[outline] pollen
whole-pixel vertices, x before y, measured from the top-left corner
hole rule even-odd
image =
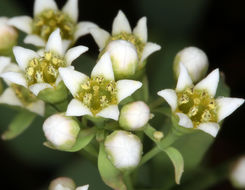
[[[79,91],[77,94],[76,98],[79,100],[90,109],[93,114],[94,115],[95,115],[105,108],[111,105],[115,105],[118,103],[117,100],[117,96],[116,83],[113,81],[109,81],[105,79],[101,76],[99,76],[87,80],[86,82],[82,83]]]
[[[38,15],[34,17],[32,28],[33,28],[33,34],[35,34],[39,36],[46,41],[48,40],[48,38],[53,31],[58,28],[60,28],[61,32],[62,39],[73,40],[73,36],[75,29],[76,24],[74,23],[68,15],[61,11],[57,10],[45,10]]]
[[[214,97],[208,94],[208,92],[204,90],[196,90],[192,88],[188,88],[183,91],[177,93],[178,99],[178,105],[177,112],[180,112],[186,114],[192,121],[195,129],[200,123],[209,122],[217,122],[217,106]]]

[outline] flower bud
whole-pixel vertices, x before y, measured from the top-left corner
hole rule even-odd
[[[68,117],[63,114],[55,114],[46,119],[43,125],[43,130],[48,141],[54,146],[59,149],[63,150],[72,148],[72,147],[76,142],[77,137],[80,130],[79,124],[74,120],[70,117]]]
[[[58,178],[57,178],[51,181],[50,185],[49,186],[49,190],[74,190],[76,186],[75,182],[71,179],[67,177],[60,177]]]
[[[127,41],[123,40],[116,40],[111,42],[107,45],[106,50],[110,54],[113,66],[113,68],[116,79],[129,78],[133,76],[135,74],[137,66],[138,60],[137,51],[134,45],[131,43]]]
[[[135,135],[129,132],[118,130],[119,131],[114,131],[113,133],[106,137],[105,144],[105,149],[108,155],[108,157],[116,168],[121,169],[119,170],[131,169],[135,168],[139,163],[141,158],[142,150],[142,144],[139,138]]]
[[[245,188],[245,156],[242,157],[237,161],[232,169],[230,176],[230,179],[234,187],[238,188],[243,189]]]
[[[18,34],[16,30],[11,26],[7,25],[7,20],[9,20],[5,17],[0,17],[0,53],[2,54],[6,54],[12,51],[12,47],[16,44],[18,36]]]
[[[142,101],[138,101],[136,102],[130,103],[122,107],[120,116],[119,120],[119,123],[121,127],[127,130],[131,130],[133,131],[137,130],[141,130],[148,121],[150,118],[150,110],[148,106],[143,102]]]
[[[194,83],[198,81],[204,77],[208,69],[208,65],[209,65],[207,56],[201,49],[194,47],[188,47],[186,48],[185,48],[179,52],[177,54],[174,61],[174,72],[177,79],[179,75],[179,63],[181,62],[186,68]]]

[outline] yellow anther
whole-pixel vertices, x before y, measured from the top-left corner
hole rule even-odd
[[[99,88],[99,86],[93,86],[93,90],[96,92],[98,92]]]
[[[104,78],[105,77],[99,76],[101,77],[96,77],[96,82],[100,83],[99,84],[103,82]]]
[[[189,118],[190,117],[195,116],[198,112],[198,107],[197,106],[193,106],[188,113]]]
[[[53,16],[53,10],[49,10],[44,12],[44,16],[49,19]]]
[[[202,123],[203,122],[207,122],[210,121],[212,115],[211,114],[208,110],[205,110],[202,115],[201,118]]]
[[[37,71],[35,75],[35,79],[36,79],[38,83],[42,83],[43,81],[43,75],[41,71]]]
[[[50,52],[46,52],[44,56],[46,60],[49,60],[47,61],[51,60],[52,56],[52,53]]]
[[[29,66],[34,67],[36,67],[38,64],[38,60],[35,58],[31,60],[29,64]]]
[[[194,100],[193,100],[195,105],[199,105],[201,101],[200,100],[199,98],[194,98]]]
[[[181,104],[185,104],[189,102],[189,96],[187,94],[183,94],[180,98],[179,102],[180,106]]]
[[[189,94],[193,94],[194,89],[192,88],[187,88],[185,91]]]
[[[56,65],[59,63],[59,59],[55,57],[52,58],[52,62],[55,66]]]
[[[70,31],[71,29],[71,27],[70,26],[66,24],[66,25],[63,26],[65,30]]]
[[[86,93],[83,98],[83,101],[85,105],[90,105],[92,97],[92,94],[88,93]]]
[[[86,90],[90,89],[90,82],[88,81],[82,84],[81,85],[82,89]]]
[[[210,103],[208,105],[209,108],[213,110],[214,109],[216,108],[215,101],[214,100],[210,101]]]
[[[38,26],[36,27],[41,26],[45,23],[44,22],[43,19],[37,19],[39,20],[35,21],[35,26]]]
[[[53,27],[56,26],[56,21],[52,19],[52,20],[49,21],[49,25]]]
[[[26,71],[26,74],[30,76],[32,76],[33,75],[35,71],[33,67],[28,67]]]

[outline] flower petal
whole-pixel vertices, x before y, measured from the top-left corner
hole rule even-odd
[[[22,107],[23,105],[19,99],[17,97],[15,93],[12,88],[11,89],[10,87],[6,89],[0,97],[0,104],[6,104],[16,106],[20,106]]]
[[[215,96],[219,81],[219,69],[215,69],[215,70],[211,72],[208,76],[199,82],[199,83],[195,85],[194,89],[205,90],[209,91],[208,92],[211,96]]]
[[[197,125],[197,129],[201,130],[209,134],[214,137],[216,137],[218,132],[220,128],[218,124],[213,122],[208,122],[206,123],[201,123],[198,127]]]
[[[193,85],[192,79],[191,78],[188,73],[187,69],[185,67],[181,62],[179,65],[180,69],[180,73],[178,79],[176,90],[177,91],[183,91],[185,88],[190,87]]]
[[[8,72],[4,73],[0,76],[2,77],[6,80],[16,84],[21,85],[25,87],[27,87],[26,79],[25,78],[24,74],[23,74],[19,72]]]
[[[109,118],[117,121],[119,116],[119,110],[117,105],[113,105],[109,106],[106,108],[102,110],[97,114],[95,115],[98,116],[105,118]]]
[[[60,34],[60,30],[59,28],[57,29],[53,32],[50,35],[47,42],[46,47],[46,51],[55,51],[53,52],[60,54],[58,55],[62,56],[64,55],[64,51],[62,43],[62,39]]]
[[[74,22],[77,22],[78,18],[78,11],[79,13],[78,6],[78,0],[67,0],[67,1],[63,8],[62,7],[62,11],[66,13]]]
[[[57,5],[54,0],[35,0],[34,7],[34,16],[38,14],[47,9],[57,10],[57,8],[58,10]]]
[[[175,90],[169,89],[166,89],[159,91],[157,94],[165,99],[170,106],[172,111],[174,112],[176,110],[177,106],[177,96]]]
[[[66,86],[69,90],[73,96],[75,96],[80,87],[81,83],[86,82],[84,81],[88,80],[88,77],[82,73],[74,70],[71,68],[59,68],[59,73]]]
[[[0,75],[3,71],[4,73],[4,69],[7,68],[5,67],[11,63],[11,59],[8,57],[0,56]]]
[[[79,22],[76,27],[76,30],[74,36],[75,40],[76,40],[80,37],[85,35],[89,33],[91,28],[98,28],[98,25],[95,24],[91,22],[85,21],[81,22]]]
[[[65,57],[67,64],[67,65],[71,65],[72,61],[79,57],[79,56],[88,50],[88,47],[83,46],[79,45],[81,46],[77,46],[72,48],[68,50],[65,56]]]
[[[141,63],[153,53],[160,50],[161,48],[161,46],[155,43],[149,42],[147,43],[146,44],[142,53],[141,61],[140,61]]]
[[[74,190],[88,190],[89,186],[90,185],[86,185],[78,187]]]
[[[88,107],[86,107],[83,103],[76,99],[72,99],[67,108],[66,115],[69,116],[76,116],[91,115],[92,117],[92,114]]]
[[[141,82],[132,80],[121,80],[117,81],[117,88],[118,94],[117,92],[118,103],[119,103],[124,99],[134,93],[137,89],[141,88],[142,84]]]
[[[99,47],[100,51],[101,50],[105,47],[106,43],[108,40],[110,36],[110,34],[106,31],[100,28],[90,28],[89,30],[95,41]]]
[[[62,40],[63,53],[65,53],[68,49],[70,46],[72,42],[71,40]]]
[[[232,113],[239,107],[244,103],[244,99],[240,98],[232,98],[224,97],[220,97],[216,99],[216,101],[218,108],[218,122],[219,122],[228,116]]]
[[[114,74],[112,65],[110,57],[108,53],[104,53],[96,64],[92,71],[91,76],[91,77],[102,76],[106,79],[109,80],[114,80]]]
[[[31,92],[37,96],[38,96],[39,92],[47,88],[53,88],[50,84],[46,83],[37,83],[35,84],[30,86],[29,88]]]
[[[124,13],[120,10],[119,11],[117,15],[114,19],[112,26],[112,35],[116,35],[121,33],[122,32],[130,33],[132,32],[131,29],[129,22]]]
[[[16,45],[13,49],[13,52],[16,60],[19,66],[22,70],[25,70],[30,60],[31,60],[36,57],[40,57],[39,56],[35,51],[28,49],[17,46]]]
[[[45,103],[43,101],[39,100],[37,101],[32,103],[27,106],[26,108],[30,111],[34,113],[37,113],[39,115],[44,116],[45,110]]]
[[[32,32],[32,18],[28,16],[17,16],[19,17],[14,17],[8,20],[8,24],[13,26],[26,33],[29,34]]]
[[[133,34],[139,38],[142,42],[146,43],[147,41],[148,34],[147,33],[147,19],[146,17],[142,17],[138,22],[136,26],[133,31]]]
[[[44,47],[45,45],[45,41],[43,39],[36,35],[34,35],[30,34],[32,35],[27,35],[24,40],[24,43],[29,44],[30,44],[40,47]]]
[[[183,127],[188,128],[193,128],[193,124],[191,120],[186,114],[180,113],[176,113],[177,116],[178,114],[179,119],[179,123],[178,124]]]

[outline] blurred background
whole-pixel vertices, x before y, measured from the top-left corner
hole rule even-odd
[[[149,40],[157,43],[162,46],[162,50],[156,53],[149,58],[147,66],[147,71],[149,78],[151,95],[155,95],[158,90],[169,87],[175,86],[172,74],[172,64],[175,54],[180,50],[188,46],[196,46],[202,49],[207,53],[210,63],[209,71],[218,67],[221,71],[225,73],[225,81],[231,88],[231,97],[245,97],[244,83],[245,79],[245,23],[244,4],[242,0],[181,0],[156,0],[152,1],[146,0],[121,0],[113,1],[79,0],[80,21],[88,20],[96,23],[107,31],[111,31],[112,22],[119,9],[123,10],[130,22],[133,28],[140,17],[146,16],[148,20],[148,28]],[[62,175],[71,177],[80,185],[91,183],[91,190],[104,190],[108,189],[102,182],[95,166],[85,159],[81,159],[80,155],[49,150],[41,144],[45,141],[41,126],[42,119],[40,118],[35,120],[32,126],[21,135],[15,139],[10,141],[4,141],[0,140],[0,189],[6,189],[31,190],[46,189],[49,182],[54,178]],[[203,158],[207,168],[211,168],[245,153],[245,124],[244,105],[231,116],[227,118],[218,136],[214,142],[210,141],[208,150],[204,154]],[[0,16],[32,15],[33,4],[33,0],[0,0]],[[98,55],[98,49],[91,36],[85,36],[76,43],[81,44],[89,47],[90,49],[83,61],[75,65],[89,73],[92,67],[91,61]],[[4,130],[15,114],[15,111],[5,106],[0,106],[0,133]],[[208,189],[215,190],[232,190],[233,188],[228,180],[222,180]],[[60,7],[67,1],[64,0],[56,1]]]

